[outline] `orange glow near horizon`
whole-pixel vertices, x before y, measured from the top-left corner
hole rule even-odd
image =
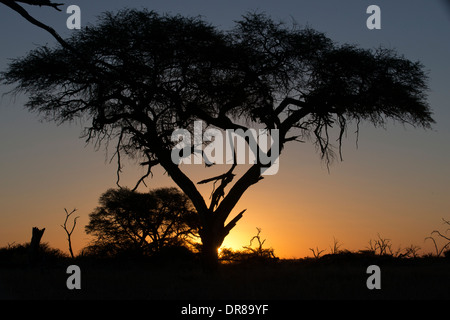
[[[229,220],[243,209],[247,209],[243,217],[225,239],[222,248],[241,250],[257,232],[256,228],[261,228],[261,239],[265,241],[263,248],[273,248],[276,256],[289,259],[312,256],[311,248],[323,250],[328,254],[335,238],[340,243],[340,249],[354,251],[366,249],[370,240],[380,236],[391,240],[394,249],[416,245],[422,248],[419,253],[434,252],[432,241],[423,241],[432,231],[441,227],[441,218],[445,218],[443,210],[449,203],[445,189],[448,183],[445,175],[428,171],[418,171],[416,167],[421,165],[421,158],[427,158],[418,150],[409,149],[410,155],[416,157],[417,164],[406,164],[390,149],[390,155],[383,156],[391,146],[387,143],[362,147],[357,151],[349,151],[345,161],[334,164],[329,173],[312,150],[302,144],[289,148],[281,158],[279,174],[265,178],[248,189],[231,214]],[[39,196],[33,191],[38,185],[23,185],[23,199],[16,194],[2,194],[8,197],[9,209],[16,215],[3,215],[3,224],[12,226],[0,234],[0,246],[30,241],[32,226],[47,228],[42,241],[63,251],[68,252],[64,230],[60,226],[65,219],[64,207],[69,211],[76,207],[80,217],[72,237],[73,246],[75,253],[88,244],[90,237],[84,233],[84,227],[88,222],[88,216],[98,204],[98,199],[103,192],[114,186],[114,164],[105,166],[101,160],[103,155],[96,153],[97,163],[91,171],[84,172],[80,169],[87,164],[82,159],[77,165],[67,160],[62,181],[72,181],[68,184],[43,183],[44,188]],[[159,168],[147,182],[149,189],[175,185]],[[123,177],[122,184],[132,186],[138,173]],[[205,170],[203,166],[189,168],[194,182],[203,179],[204,174],[195,180],[197,170]],[[207,202],[211,185],[202,190]],[[91,159],[90,150],[83,149],[86,159]],[[412,171],[418,172],[415,177],[408,174]],[[376,155],[377,162],[368,161]],[[40,202],[40,197],[51,200]]]

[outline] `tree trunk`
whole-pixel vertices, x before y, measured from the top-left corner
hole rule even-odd
[[[219,215],[216,211],[213,216],[204,215],[203,226],[199,233],[202,241],[202,263],[204,272],[209,273],[214,273],[218,270],[219,262],[218,251],[224,240],[231,230],[242,217],[246,210],[243,210],[233,219],[229,223],[225,225],[225,219],[229,216],[229,212],[222,211]]]
[[[29,256],[30,264],[33,265],[38,261],[40,250],[40,242],[45,230],[45,227],[44,229],[40,229],[36,227],[33,227],[32,232],[32,236],[29,248]]]
[[[218,254],[218,250],[222,243],[224,239],[223,232],[223,228],[209,226],[201,233],[202,245],[202,265],[204,273],[213,273],[217,272],[219,264]]]
[[[218,255],[218,247],[211,243],[203,243],[202,248],[202,263],[203,271],[206,273],[213,273],[217,272],[219,264]]]

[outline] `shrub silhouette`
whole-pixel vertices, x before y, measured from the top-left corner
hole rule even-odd
[[[0,267],[17,267],[28,266],[30,263],[30,255],[29,257],[30,244],[29,242],[22,244],[10,244],[6,247],[0,248]],[[61,250],[54,248],[50,247],[49,243],[41,243],[39,247],[39,260],[37,261],[38,265],[46,264],[53,265],[64,261],[68,257]]]
[[[257,227],[257,234],[251,238],[249,246],[244,246],[242,250],[235,251],[229,248],[224,248],[221,250],[220,257],[221,260],[227,262],[243,262],[247,263],[264,262],[274,262],[280,259],[274,255],[274,249],[270,248],[262,248],[266,240],[267,239],[261,240],[260,235],[261,229]],[[255,247],[252,246],[255,239],[259,244]]]

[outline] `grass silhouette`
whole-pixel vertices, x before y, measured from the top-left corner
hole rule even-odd
[[[216,275],[203,274],[198,255],[177,249],[166,250],[164,254],[152,257],[122,256],[104,258],[81,254],[73,258],[57,249],[53,249],[46,243],[41,244],[40,259],[38,264],[31,267],[27,262],[28,244],[0,248],[0,299],[140,299],[175,300],[198,299],[202,300],[221,299],[262,299],[266,300],[327,299],[450,299],[450,258],[448,254],[440,256],[429,254],[418,256],[417,249],[392,251],[389,241],[378,235],[378,239],[368,241],[373,246],[366,250],[352,251],[344,249],[335,241],[328,254],[300,259],[277,259],[272,249],[263,249],[259,233],[253,239],[260,243],[256,247],[246,246],[243,251],[232,251],[234,259],[224,259]],[[378,265],[381,270],[381,290],[370,290],[366,287],[367,269],[371,265]],[[81,290],[68,290],[66,286],[68,275],[66,271],[69,265],[78,265],[81,270]]]

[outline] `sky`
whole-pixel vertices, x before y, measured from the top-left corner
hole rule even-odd
[[[225,240],[223,246],[239,249],[248,244],[251,237],[261,228],[261,238],[266,240],[264,247],[272,247],[280,258],[299,258],[312,255],[310,248],[329,251],[334,241],[338,241],[342,249],[355,250],[367,249],[369,240],[379,237],[391,240],[394,249],[416,246],[421,248],[420,253],[434,252],[433,242],[424,240],[434,230],[446,231],[442,218],[450,220],[450,61],[450,7],[445,1],[399,0],[392,1],[334,0],[303,1],[299,0],[258,1],[176,0],[121,0],[99,1],[72,0],[64,4],[62,13],[49,8],[27,8],[32,15],[51,26],[65,38],[75,31],[67,29],[65,8],[72,4],[81,7],[81,25],[95,24],[98,15],[105,11],[115,11],[126,7],[151,9],[158,12],[202,17],[220,28],[229,29],[245,12],[265,12],[273,18],[313,28],[324,33],[335,42],[353,44],[369,49],[381,46],[394,49],[410,60],[423,62],[430,78],[428,97],[436,122],[431,131],[391,123],[385,128],[375,128],[368,124],[362,124],[358,140],[350,129],[343,146],[344,160],[334,162],[328,170],[311,144],[292,143],[282,152],[278,174],[266,177],[247,191],[233,213],[248,209],[243,217]],[[4,94],[13,88],[2,86],[0,90],[0,247],[30,241],[32,227],[46,228],[42,241],[68,253],[67,241],[62,227],[65,217],[64,207],[70,212],[76,207],[79,218],[71,240],[76,254],[91,240],[84,228],[102,193],[116,185],[116,162],[108,162],[113,153],[97,150],[79,137],[84,123],[58,125],[40,120],[39,115],[28,112],[24,107],[27,97]],[[55,41],[48,33],[32,25],[7,7],[0,5],[0,70],[5,70],[10,59],[23,56],[30,50],[44,44],[54,45]],[[133,187],[143,170],[130,161],[126,165],[121,185]],[[381,8],[381,29],[369,30],[366,25],[368,6],[374,4]],[[161,168],[147,182],[149,189],[174,185]],[[193,165],[188,171],[195,178],[200,167]]]

